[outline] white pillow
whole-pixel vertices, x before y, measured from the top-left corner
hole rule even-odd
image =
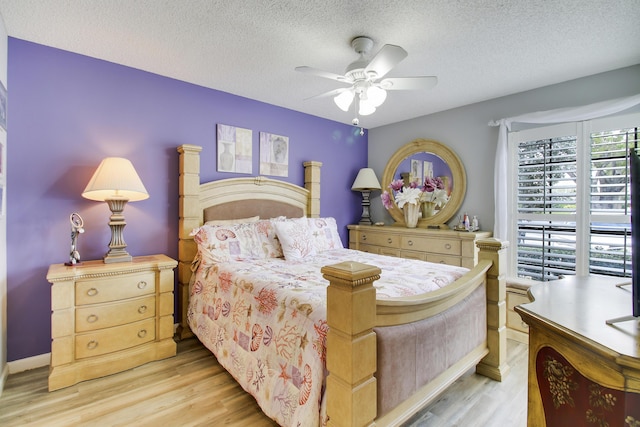
[[[321,252],[327,250],[339,248],[344,248],[344,247],[337,229],[337,224],[334,218],[330,217],[323,218],[308,218],[309,225],[315,243],[316,251]]]
[[[216,226],[206,225],[192,231],[191,235],[193,236],[198,248],[202,260],[208,264],[232,260],[251,259],[255,259],[263,257],[259,250],[259,240],[252,223],[245,223],[243,224],[221,225]]]
[[[280,221],[274,221],[273,223],[278,239],[280,242],[285,259],[290,260],[301,260],[308,256],[312,256],[316,254],[316,246],[311,229],[309,226],[308,218],[303,217],[301,218],[291,219]]]
[[[263,258],[283,258],[283,253],[282,248],[278,238],[276,230],[273,224],[276,222],[286,220],[285,216],[266,220],[261,220],[252,224],[258,237],[260,249],[263,256]]]

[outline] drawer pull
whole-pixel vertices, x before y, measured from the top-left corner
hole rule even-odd
[[[413,246],[413,241],[411,240],[409,240],[408,243],[409,246]]]
[[[146,288],[147,284],[147,282],[145,281],[139,281],[137,285],[138,289],[142,289],[141,290]]]
[[[388,238],[387,241],[390,245],[392,242],[392,238]]]
[[[449,250],[450,248],[451,250],[451,245],[452,244],[449,243],[445,244],[445,249]]]
[[[362,235],[362,240],[365,241],[367,240],[367,236],[366,235]]]
[[[92,340],[87,343],[87,349],[92,350],[98,347],[98,341],[94,340]]]
[[[86,319],[88,323],[94,323],[98,320],[98,316],[94,314],[92,314],[86,317],[88,318]]]
[[[94,296],[98,294],[98,290],[96,288],[92,287],[93,288],[88,289],[86,293],[89,297]]]
[[[147,310],[147,306],[145,305],[143,305],[138,308],[138,313],[141,314],[145,313]]]
[[[140,330],[137,334],[137,335],[139,338],[143,338],[145,337],[147,333],[146,329],[144,329]]]

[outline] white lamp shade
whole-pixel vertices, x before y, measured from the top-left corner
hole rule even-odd
[[[385,101],[387,96],[387,92],[383,89],[379,87],[375,86],[370,86],[367,91],[367,96],[368,102],[372,104],[375,107],[379,107]]]
[[[380,184],[377,178],[373,169],[369,168],[361,168],[353,184],[351,189],[355,191],[363,191],[380,190],[381,188]]]
[[[344,111],[348,111],[354,97],[354,93],[350,90],[347,90],[334,97],[334,101],[339,108]]]
[[[82,194],[84,198],[97,201],[104,201],[115,197],[120,198],[125,198],[129,201],[140,201],[148,198],[149,196],[142,182],[130,161],[124,158],[110,157],[104,159],[98,167]]]

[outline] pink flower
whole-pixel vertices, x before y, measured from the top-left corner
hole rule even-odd
[[[391,183],[389,186],[389,188],[396,192],[401,191],[403,190],[404,186],[404,182],[402,179],[398,179],[391,182]]]
[[[444,189],[444,183],[440,177],[434,177],[436,178],[428,177],[427,177],[424,182],[422,189],[423,192],[432,192],[436,190],[436,189],[440,190]]]
[[[390,194],[386,191],[384,191],[381,196],[381,198],[383,205],[386,209],[390,209],[392,206],[391,202],[391,198]]]

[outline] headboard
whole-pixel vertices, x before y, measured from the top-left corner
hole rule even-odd
[[[185,144],[178,147],[179,157],[179,232],[178,297],[179,325],[177,333],[178,338],[184,338],[192,335],[186,321],[189,292],[189,283],[191,276],[191,263],[197,252],[197,247],[190,233],[193,229],[201,226],[206,221],[214,219],[231,219],[251,217],[257,215],[265,219],[279,216],[296,217],[304,216],[319,217],[320,211],[320,169],[323,163],[315,161],[304,162],[304,188],[283,181],[272,179],[262,176],[226,179],[200,184],[200,153],[203,147]]]

